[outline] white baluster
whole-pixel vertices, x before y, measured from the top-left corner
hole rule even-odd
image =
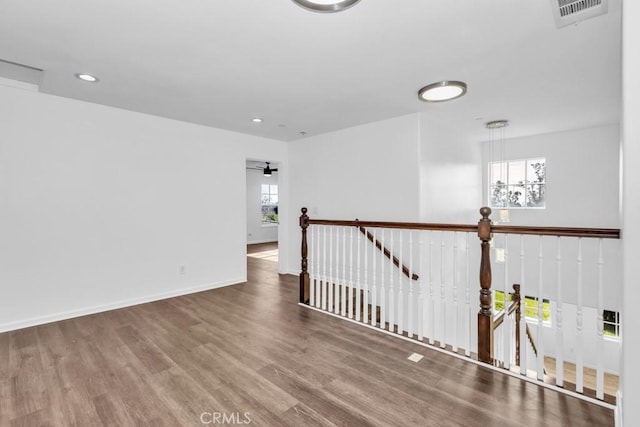
[[[327,301],[327,310],[332,313],[333,310],[333,300],[334,284],[335,282],[333,272],[333,231],[334,227],[330,225],[329,230],[329,255],[328,259],[329,269],[328,292]]]
[[[440,341],[440,347],[445,349],[446,345],[446,327],[447,323],[446,318],[446,298],[445,275],[445,234],[443,230],[441,233],[441,237],[440,254],[441,258],[440,273],[440,305],[442,320],[441,318],[442,330],[442,335]]]
[[[527,327],[526,318],[525,285],[525,258],[524,239],[524,235],[520,235],[520,304],[521,310],[520,333],[520,371],[521,375],[527,375],[527,344],[528,340],[526,332],[526,325]]]
[[[348,317],[353,320],[354,316],[354,312],[353,305],[354,299],[353,290],[354,286],[353,277],[353,227],[349,227],[349,274],[348,297]]]
[[[377,242],[376,234],[376,230],[374,227],[373,232],[372,259],[372,277],[371,300],[371,319],[370,324],[376,326],[377,306],[377,298],[376,275],[376,263],[377,253],[376,240]]]
[[[539,276],[538,291],[538,314],[537,337],[537,342],[536,342],[538,350],[537,361],[537,377],[540,381],[544,379],[544,348],[543,315],[543,238],[540,234],[538,241],[538,272]]]
[[[314,267],[314,256],[315,258],[314,244],[315,240],[313,239],[314,231],[316,228],[316,226],[310,225],[308,231],[309,238],[308,241],[308,247],[307,256],[308,264],[309,286],[309,305],[313,307],[315,304],[315,289],[316,271]]]
[[[385,277],[385,258],[384,254],[385,242],[385,229],[381,229],[381,235],[380,239],[381,243],[380,262],[380,278],[381,276],[380,285],[380,322],[379,327],[383,329],[385,328],[385,322],[387,318],[387,309],[385,301],[386,300]],[[392,233],[391,229],[389,233]]]
[[[388,322],[388,330],[393,332],[395,327],[396,322],[394,314],[394,304],[395,298],[393,283],[394,273],[394,269],[393,256],[395,252],[394,243],[394,235],[393,230],[391,230],[390,243],[390,248],[389,269],[389,296],[388,301],[389,305]]]
[[[346,312],[347,288],[347,277],[346,270],[347,272],[347,267],[346,236],[346,227],[343,227],[342,240],[342,273],[341,296],[341,315],[346,317]]]
[[[557,288],[556,315],[556,386],[563,387],[564,378],[563,337],[563,315],[562,280],[561,243],[561,237],[558,235],[557,240],[556,270],[557,275],[556,284]]]
[[[433,253],[433,231],[430,230],[429,233],[429,295],[429,315],[430,321],[429,330],[430,328],[429,337],[429,344],[434,344],[435,330],[435,302],[433,280],[433,261],[432,257]]]
[[[322,304],[322,310],[327,310],[327,298],[328,287],[327,278],[327,241],[327,229],[330,227],[324,226],[323,229],[323,261],[322,259],[323,265],[323,281]]]
[[[577,304],[576,327],[576,390],[579,394],[584,392],[583,384],[584,382],[583,357],[583,274],[582,241],[582,236],[578,240],[577,271]]]
[[[598,263],[597,267],[598,271],[598,300],[597,304],[598,308],[597,343],[597,362],[596,366],[597,370],[596,375],[596,397],[599,399],[604,399],[604,333],[603,335],[604,321],[603,315],[604,313],[604,288],[603,269],[604,265],[603,256],[603,239],[599,238],[599,244]]]
[[[465,281],[466,285],[465,294],[465,305],[466,303],[465,316],[466,333],[465,340],[465,355],[469,357],[471,356],[471,332],[474,326],[472,323],[473,319],[471,312],[470,271],[470,244],[469,246],[470,233],[466,233],[465,248]]]
[[[509,325],[509,318],[508,314],[509,302],[509,286],[508,263],[508,234],[504,234],[504,284],[503,282],[504,302],[503,306],[504,314],[504,319],[503,344],[503,355],[505,368],[510,370],[511,352],[512,347],[511,342],[511,335]]]
[[[424,231],[419,230],[419,248],[418,253],[419,267],[419,278],[418,285],[419,291],[417,311],[418,333],[418,340],[423,341],[424,337],[424,331],[425,313],[424,306],[425,302],[424,297],[424,271],[423,267],[424,245]]]
[[[458,311],[457,288],[457,276],[458,278],[457,263],[458,250],[457,241],[457,232],[453,231],[453,243],[452,266],[452,302],[453,308],[452,327],[453,325],[452,349],[453,353],[458,351]]]
[[[369,293],[368,268],[368,256],[369,252],[367,249],[367,240],[366,235],[364,240],[363,238],[364,268],[364,281],[362,282],[364,286],[364,290],[362,294],[363,302],[363,315],[362,320],[365,324],[368,322],[369,312]]]
[[[333,312],[336,314],[340,314],[340,291],[341,287],[340,278],[340,227],[336,227],[336,276],[335,287],[333,291]]]
[[[361,293],[362,289],[361,282],[361,233],[358,228],[357,235],[357,275],[356,279],[357,283],[356,287],[355,308],[356,314],[355,318],[357,322],[361,320]]]
[[[401,228],[399,231],[398,267],[397,292],[397,311],[396,313],[397,333],[402,335],[404,330],[404,311],[403,306],[404,302],[403,287],[403,268],[402,270],[403,262],[403,231]]]
[[[408,337],[413,338],[414,334],[414,307],[413,278],[413,230],[409,230],[409,273],[408,286],[409,290],[407,303],[408,309],[408,316],[407,329]]]
[[[316,303],[315,305],[318,309],[321,305],[321,292],[322,280],[320,266],[321,251],[320,250],[320,242],[321,238],[320,235],[320,231],[321,227],[316,225],[316,255],[317,253],[316,260],[316,271],[319,279],[316,284],[316,297],[315,301]]]

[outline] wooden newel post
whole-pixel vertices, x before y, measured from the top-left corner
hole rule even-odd
[[[301,262],[300,285],[300,303],[308,303],[309,299],[309,285],[308,262],[307,255],[308,257],[307,231],[309,218],[307,214],[308,211],[306,207],[301,208],[302,215],[300,216],[299,223],[302,231],[301,252]]]
[[[515,357],[517,366],[520,366],[520,341],[521,337],[520,334],[521,312],[521,305],[520,284],[514,284],[513,287],[514,291],[513,296],[513,304],[516,304],[515,319],[515,330],[516,350]]]
[[[484,207],[479,210],[482,217],[478,223],[478,236],[481,242],[480,285],[480,310],[478,314],[478,360],[487,363],[493,363],[493,319],[492,304],[491,285],[492,279],[490,255],[490,243],[492,236],[490,215],[492,210],[488,207]]]

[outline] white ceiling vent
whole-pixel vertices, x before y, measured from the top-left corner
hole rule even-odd
[[[557,28],[560,28],[577,23],[583,20],[606,14],[608,9],[608,0],[551,0],[552,8]]]

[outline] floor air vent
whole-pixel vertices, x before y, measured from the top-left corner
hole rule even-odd
[[[560,28],[577,23],[584,20],[601,15],[606,14],[608,9],[608,0],[551,0],[554,17],[557,27]]]

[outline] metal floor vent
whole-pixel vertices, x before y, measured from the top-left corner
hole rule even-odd
[[[560,28],[577,23],[583,20],[606,14],[608,10],[608,0],[551,0],[554,17],[557,27]]]

